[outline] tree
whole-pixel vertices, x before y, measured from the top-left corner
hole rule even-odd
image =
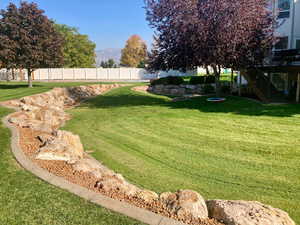
[[[117,68],[117,65],[113,59],[109,59],[108,61],[102,61],[100,65],[102,66],[100,67],[107,68]]]
[[[77,28],[68,26],[63,24],[55,24],[56,30],[64,37],[63,50],[64,62],[63,67],[68,68],[88,68],[95,67],[95,50],[96,44],[90,41],[88,35],[83,35],[79,33]]]
[[[147,47],[144,41],[137,35],[133,35],[127,40],[125,48],[122,51],[121,61],[121,65],[129,67],[138,67],[141,63],[146,61],[147,53]]]
[[[269,1],[265,0],[187,0],[183,1],[173,0],[146,0],[147,19],[152,27],[157,31],[156,45],[151,54],[149,62],[152,69],[179,69],[183,70],[190,69],[200,66],[206,67],[208,66],[212,67],[216,77],[217,91],[218,96],[220,93],[220,75],[222,67],[238,69],[245,68],[262,64],[274,41],[274,18],[271,11],[267,7]]]
[[[26,68],[28,73],[28,83],[29,87],[32,87],[32,81],[31,76],[33,71],[38,68],[53,67],[60,66],[63,60],[62,53],[62,37],[55,29],[53,23],[44,15],[44,11],[38,8],[37,4],[33,3],[21,2],[19,9],[14,4],[10,3],[6,10],[1,10],[0,15],[1,15],[0,24],[0,60],[6,68]]]

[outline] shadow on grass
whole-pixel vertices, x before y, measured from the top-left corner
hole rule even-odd
[[[127,107],[146,106],[154,106],[167,107],[173,109],[187,109],[198,110],[202,112],[213,113],[230,113],[239,115],[256,116],[286,117],[290,117],[295,115],[300,114],[300,104],[294,104],[268,105],[263,104],[239,97],[228,97],[226,102],[222,103],[211,103],[206,101],[207,97],[198,97],[190,100],[179,102],[172,102],[170,98],[147,94],[137,93],[127,88],[123,88],[114,90],[108,94],[91,99],[82,105],[82,107],[97,108]]]
[[[24,88],[28,88],[28,84],[12,84],[9,83],[5,84],[0,84],[0,89],[13,89]],[[33,87],[41,87],[41,85],[33,84]]]

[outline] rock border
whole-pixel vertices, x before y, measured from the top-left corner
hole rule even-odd
[[[181,222],[172,219],[135,206],[128,203],[119,201],[108,197],[104,195],[94,192],[86,188],[76,184],[72,183],[61,177],[59,177],[51,173],[35,164],[29,159],[27,158],[25,154],[22,150],[19,144],[20,136],[18,129],[12,124],[8,121],[9,115],[2,119],[3,124],[11,131],[11,150],[17,162],[25,169],[42,180],[50,184],[72,193],[92,203],[96,204],[105,208],[124,215],[150,225],[188,225]],[[16,112],[21,111],[17,108],[13,107],[9,107],[0,103],[0,106],[11,109],[15,110]]]

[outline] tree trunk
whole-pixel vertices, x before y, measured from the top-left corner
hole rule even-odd
[[[13,68],[12,70],[12,80],[16,80],[15,74],[15,70]]]
[[[232,68],[231,71],[231,78],[230,89],[231,93],[233,93],[233,89],[234,77],[234,72]]]
[[[6,69],[6,81],[9,82],[10,80],[10,70],[8,69]]]
[[[210,72],[208,66],[205,66],[206,71],[206,75],[210,75]]]
[[[28,75],[28,87],[31,88],[32,88],[32,73],[31,69],[27,69]]]
[[[215,77],[216,85],[216,97],[220,97],[221,93],[220,78],[220,68],[216,67],[218,66],[213,66],[214,73]]]

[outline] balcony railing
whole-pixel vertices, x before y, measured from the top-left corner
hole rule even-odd
[[[268,60],[267,59],[269,65],[274,65],[281,66],[279,65],[286,66],[291,66],[296,65],[296,66],[300,65],[300,49],[291,49],[287,50],[281,50],[273,51],[271,55]]]

